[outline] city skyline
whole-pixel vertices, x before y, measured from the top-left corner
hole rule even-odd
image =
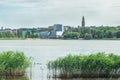
[[[120,6],[120,1],[118,0],[75,0],[63,0],[65,1],[59,0],[1,0],[0,3],[0,26],[13,28],[28,27],[46,27],[50,26],[54,24],[61,24],[65,25],[76,26],[81,25],[81,20],[82,16],[85,16],[86,26],[96,26],[105,25],[112,26],[116,26],[120,25],[120,10],[119,12]]]

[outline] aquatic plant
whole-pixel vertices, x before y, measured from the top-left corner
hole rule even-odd
[[[100,52],[98,53],[87,55],[70,55],[63,57],[61,57],[53,61],[50,61],[47,65],[49,70],[52,71],[53,75],[53,77],[66,78],[76,78],[81,77],[85,78],[89,77],[93,78],[96,77],[101,77],[105,78],[112,77],[120,77],[120,57],[119,55],[111,54],[113,53],[109,54],[105,54],[104,52]]]
[[[23,76],[25,72],[25,69],[29,67],[30,65],[30,59],[25,56],[23,52],[15,51],[17,52],[11,51],[8,51],[0,53],[0,76]]]

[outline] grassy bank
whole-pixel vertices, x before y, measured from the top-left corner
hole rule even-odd
[[[29,58],[26,57],[23,52],[19,52],[17,51],[15,52],[11,51],[8,51],[0,53],[0,76],[24,76],[24,75],[26,68],[28,68],[30,64],[30,62]]]
[[[120,40],[120,38],[103,38],[101,39],[92,39],[95,40]]]
[[[24,38],[20,38],[14,37],[16,38],[0,38],[0,40],[26,40]]]
[[[113,77],[115,78],[120,77],[120,56],[118,55],[111,54],[99,53],[95,53],[97,54],[83,55],[69,55],[64,57],[58,58],[58,59],[54,61],[50,61],[47,66],[48,66],[48,68],[52,74],[52,77],[63,78],[99,78],[97,77],[102,78],[108,78]]]

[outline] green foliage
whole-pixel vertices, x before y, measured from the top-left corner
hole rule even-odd
[[[120,38],[120,31],[116,32],[116,37],[119,38]]]
[[[104,26],[102,27],[82,27],[78,26],[78,28],[73,27],[69,27],[67,31],[64,32],[78,32],[80,36],[80,38],[87,39],[108,39],[106,38],[110,39],[115,38],[113,39],[118,38],[120,38],[120,32],[119,28],[115,27]]]
[[[85,33],[87,34],[84,35],[84,39],[88,40],[92,39],[92,34]]]
[[[0,38],[12,38],[17,36],[13,33],[8,31],[9,32],[0,32]]]
[[[61,74],[66,75],[70,77],[70,76],[77,75],[77,77],[81,77],[87,75],[85,76],[90,75],[87,77],[94,77],[92,76],[97,75],[97,77],[102,77],[100,76],[105,77],[105,76],[112,77],[114,76],[112,75],[119,74],[120,74],[120,56],[118,55],[112,54],[108,54],[108,55],[104,53],[95,53],[97,54],[83,55],[70,55],[60,58],[58,58],[58,59],[54,61],[50,61],[48,64],[48,68],[51,70],[58,72],[59,72],[59,77]]]
[[[78,32],[65,32],[63,36],[64,39],[79,39],[80,36]]]
[[[0,75],[6,75],[2,73],[7,73],[11,74],[19,72],[24,72],[26,68],[28,68],[30,65],[30,59],[25,56],[23,52],[19,52],[17,51],[15,52],[11,51],[8,51],[0,53],[0,72],[1,74]]]
[[[65,29],[64,33],[62,37],[62,38],[67,39],[80,39],[78,38],[87,39],[111,39],[109,40],[113,39],[117,39],[120,38],[120,29],[118,27],[106,26],[102,26],[94,27],[96,26],[90,27],[83,27],[77,26],[79,27],[74,27],[66,26]],[[12,39],[17,38],[40,38],[40,36],[38,36],[38,32],[42,32],[46,31],[50,32],[52,31],[54,27],[52,26],[51,26],[47,28],[39,28],[23,29],[18,29],[16,32],[12,31],[8,31],[6,30],[0,31],[0,38],[2,39],[9,38],[7,39],[14,38]]]

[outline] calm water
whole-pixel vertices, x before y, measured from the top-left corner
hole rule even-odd
[[[18,51],[23,51],[28,57],[32,56],[33,58],[32,74],[30,74],[30,69],[27,70],[28,72],[26,77],[14,79],[5,79],[8,80],[61,80],[59,79],[48,79],[47,77],[48,73],[46,66],[47,62],[51,60],[54,60],[59,57],[64,56],[68,54],[88,54],[94,52],[100,52],[113,53],[120,54],[120,41],[116,40],[0,40],[0,52],[9,50]],[[68,79],[71,80],[109,80],[107,79]],[[120,79],[108,79],[111,80],[120,80]],[[67,79],[61,79],[64,80],[69,80]]]

